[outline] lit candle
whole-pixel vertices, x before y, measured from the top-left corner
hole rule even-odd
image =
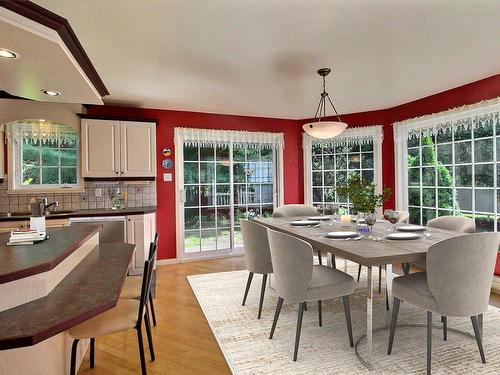
[[[341,215],[340,219],[340,223],[341,227],[351,226],[351,216],[349,215]]]

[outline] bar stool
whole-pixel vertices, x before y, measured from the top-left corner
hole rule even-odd
[[[137,276],[129,276],[125,279],[119,299],[137,299],[140,297],[142,284],[142,278]],[[148,254],[148,259],[155,261],[158,247],[159,234],[155,232],[154,240]],[[152,293],[150,289],[148,298],[149,306],[151,310],[153,324],[156,328],[157,324],[156,319]]]
[[[70,369],[70,375],[75,375],[76,369],[76,355],[78,342],[83,339],[90,339],[90,367],[94,368],[95,342],[95,337],[101,337],[130,329],[135,329],[137,333],[138,343],[141,365],[142,375],[147,375],[147,373],[142,336],[142,324],[144,320],[151,359],[154,362],[155,357],[150,324],[147,306],[148,297],[150,290],[153,261],[149,259],[145,261],[140,300],[128,299],[120,299],[115,307],[68,330],[68,334],[74,339],[71,350]]]

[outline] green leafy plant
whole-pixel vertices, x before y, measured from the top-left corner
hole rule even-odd
[[[392,190],[385,186],[381,194],[376,194],[375,190],[376,186],[375,183],[364,180],[357,174],[352,174],[344,185],[338,186],[336,189],[337,194],[349,198],[353,206],[354,211],[368,213],[374,212],[376,208],[380,207],[389,199],[392,194]]]

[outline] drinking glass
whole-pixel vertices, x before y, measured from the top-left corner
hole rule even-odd
[[[332,204],[331,207],[331,215],[329,223],[329,225],[333,225],[339,221],[339,206],[336,204]]]
[[[392,230],[394,233],[395,229],[395,224],[399,221],[400,217],[398,212],[396,211],[392,211],[391,215],[389,217],[389,221],[392,225]]]
[[[376,213],[367,213],[365,216],[365,221],[369,228],[369,234],[370,232],[369,238],[372,239],[373,239],[372,230],[373,232],[373,225],[376,223],[377,219]]]

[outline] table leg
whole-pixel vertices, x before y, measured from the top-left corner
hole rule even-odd
[[[367,332],[367,350],[366,361],[370,370],[372,367],[372,355],[373,333],[373,313],[372,309],[373,301],[373,274],[372,266],[367,267],[367,309],[366,314],[367,322],[366,320]]]
[[[327,265],[328,267],[332,267],[332,254],[328,252],[327,253]]]
[[[347,273],[348,265],[348,260],[346,259],[344,259],[344,272]]]
[[[386,282],[386,305],[387,311],[391,311],[392,309],[392,285],[393,277],[392,268],[392,264],[387,264],[386,266],[385,264]],[[387,317],[389,318],[389,314]]]

